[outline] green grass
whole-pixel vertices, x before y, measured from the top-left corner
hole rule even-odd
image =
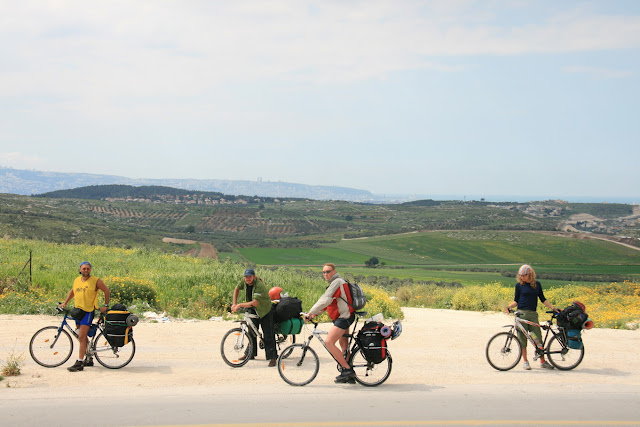
[[[634,279],[640,278],[640,252],[614,243],[597,240],[577,239],[527,232],[467,231],[440,231],[344,240],[334,244],[325,244],[323,248],[306,249],[302,248],[246,248],[239,250],[247,260],[259,265],[290,265],[313,266],[319,271],[319,266],[326,262],[333,262],[341,267],[341,271],[357,276],[385,276],[402,280],[446,282],[458,282],[466,286],[491,283],[510,285],[514,283],[514,278],[502,276],[501,271],[515,272],[520,264],[529,263],[541,274],[567,273],[600,276],[617,275]],[[595,282],[577,279],[569,280],[549,278],[544,280],[544,284],[550,286],[564,286],[570,282],[576,284],[589,284]],[[364,261],[375,255],[386,266],[373,269],[364,267]],[[476,271],[482,269],[489,269],[497,271]]]
[[[325,248],[243,248],[238,251],[247,259],[256,264],[265,265],[321,265],[327,262],[331,262],[342,265],[363,265],[366,258],[360,254],[336,248],[327,247]]]
[[[36,313],[51,314],[57,303],[64,300],[77,273],[80,262],[89,260],[93,265],[93,274],[103,279],[106,285],[113,289],[114,295],[126,296],[147,294],[147,289],[152,289],[154,296],[132,302],[136,312],[145,311],[149,308],[167,312],[173,316],[204,318],[224,314],[232,299],[233,290],[242,280],[242,275],[246,265],[232,262],[167,254],[152,250],[112,248],[103,246],[59,244],[32,240],[12,239],[0,239],[0,313]],[[326,288],[326,283],[320,275],[304,275],[286,268],[270,269],[257,267],[256,271],[269,287],[277,285],[303,301],[303,307],[306,311],[314,304]],[[401,316],[398,305],[386,295],[378,295],[378,307],[389,311],[384,315]],[[31,267],[33,283],[29,283],[27,271],[23,268],[32,251]],[[114,298],[111,303],[124,302]]]
[[[501,264],[524,263],[554,265],[606,264],[615,265],[640,265],[640,251],[602,240],[577,239],[527,232],[473,231],[437,231],[341,241],[329,246],[361,254],[366,257],[375,256],[388,264],[399,263],[411,265]]]

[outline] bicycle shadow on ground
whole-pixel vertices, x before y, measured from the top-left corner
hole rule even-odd
[[[380,393],[397,392],[430,392],[446,388],[442,386],[435,386],[423,384],[382,384],[378,386],[369,387],[358,384],[337,384],[324,384],[318,385],[318,388],[324,388],[334,390],[339,387],[350,387],[349,391],[369,393],[376,392]],[[313,383],[304,387],[313,387]]]
[[[613,368],[603,368],[599,369],[587,368],[585,369],[577,369],[575,370],[585,374],[596,375],[608,376],[619,377],[627,377],[632,375],[632,373],[628,371],[623,371]]]
[[[127,374],[146,374],[150,373],[163,374],[170,374],[174,373],[172,367],[168,366],[128,366],[121,368],[124,372],[126,370]]]

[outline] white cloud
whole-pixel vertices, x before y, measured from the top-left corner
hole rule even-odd
[[[457,55],[520,55],[528,53],[555,53],[640,47],[640,17],[601,15],[579,9],[521,25],[499,21],[494,15],[495,4],[464,1],[451,2],[385,1],[350,2],[252,1],[239,2],[115,1],[97,3],[22,1],[4,3],[0,7],[4,60],[14,72],[2,72],[1,94],[46,94],[63,98],[69,96],[115,103],[118,96],[191,95],[234,81],[258,81],[275,79],[321,83],[345,83],[363,79],[380,78],[400,70],[427,69],[450,70],[439,58]]]
[[[0,152],[0,166],[5,167],[9,167],[19,169],[41,169],[47,166],[47,161],[40,157],[17,152]]]
[[[603,79],[616,79],[630,77],[634,75],[633,71],[623,70],[619,70],[595,67],[585,66],[567,66],[562,69],[566,73],[586,74],[590,75],[596,78]]]

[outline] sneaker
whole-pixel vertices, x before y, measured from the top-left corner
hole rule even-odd
[[[71,372],[82,371],[84,367],[84,361],[81,361],[77,360],[73,366],[66,368]]]
[[[531,367],[528,361],[525,361],[523,365],[523,368],[526,370],[531,370]]]
[[[268,365],[268,367],[275,367],[277,363],[277,359],[271,359]]]
[[[93,358],[91,357],[85,357],[84,361],[83,362],[83,366],[86,367],[90,367],[94,366]]]
[[[551,370],[555,368],[547,362],[545,360],[545,362],[541,364],[541,368],[546,369],[548,369]]]
[[[347,383],[349,380],[355,376],[355,371],[354,373],[353,369],[347,368],[343,368],[340,374],[336,377],[335,382],[338,383]]]

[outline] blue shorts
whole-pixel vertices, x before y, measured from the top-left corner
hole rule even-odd
[[[343,318],[339,318],[333,321],[333,325],[341,329],[347,330],[350,326],[355,320],[355,315],[352,315],[351,317],[347,319]]]
[[[82,325],[85,325],[90,326],[94,318],[94,312],[93,310],[91,311],[86,313],[85,315],[80,321],[76,320],[76,327],[78,327]]]

